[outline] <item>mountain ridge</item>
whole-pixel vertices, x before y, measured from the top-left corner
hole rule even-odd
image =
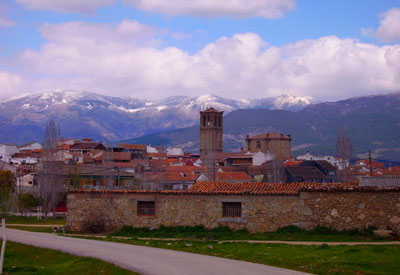
[[[296,110],[313,103],[312,97],[300,97],[285,95],[273,98],[252,99],[238,100],[225,98],[210,94],[201,95],[197,97],[181,96],[173,96],[162,99],[150,100],[128,97],[119,97],[107,96],[85,91],[69,90],[62,90],[58,91],[51,91],[30,95],[19,96],[0,101],[0,125],[3,130],[0,134],[0,142],[24,143],[33,140],[42,140],[45,125],[51,118],[60,126],[63,136],[76,138],[91,137],[98,140],[113,141],[126,138],[137,137],[152,133],[185,127],[196,124],[199,110],[212,106],[228,113],[234,110],[244,108],[280,108]]]
[[[373,153],[374,157],[396,160],[400,160],[400,140],[398,136],[400,132],[400,93],[393,93],[385,95],[378,95],[354,98],[332,102],[314,104],[297,111],[260,109],[244,110],[234,110],[224,117],[224,151],[236,151],[243,147],[245,136],[265,132],[279,132],[292,135],[292,143],[294,154],[298,155],[310,150],[316,154],[335,154],[335,146],[337,130],[341,127],[348,132],[352,140],[355,154],[360,157],[365,157],[370,148]],[[186,128],[157,133],[125,141],[129,142],[146,143],[150,140],[153,145],[159,143],[164,146],[181,146],[190,151],[198,151],[198,125]]]

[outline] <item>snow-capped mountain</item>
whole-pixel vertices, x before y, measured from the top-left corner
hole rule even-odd
[[[229,99],[210,94],[201,95],[197,97],[175,96],[157,100],[147,100],[128,97],[113,97],[82,91],[62,90],[64,91],[51,91],[37,94],[20,96],[0,101],[0,125],[3,130],[0,134],[0,142],[8,142],[21,143],[32,140],[41,140],[43,136],[43,130],[46,123],[51,119],[60,125],[62,133],[65,137],[92,137],[99,140],[106,140],[110,141],[136,137],[155,132],[185,127],[196,124],[198,119],[198,112],[203,109],[211,107],[221,110],[226,114],[237,109],[257,109],[261,108],[276,109],[297,110],[313,103],[313,99],[309,97],[300,97],[285,95],[260,99],[249,99],[237,100]]]

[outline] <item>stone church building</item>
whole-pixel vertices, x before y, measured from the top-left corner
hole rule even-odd
[[[281,160],[287,159],[292,157],[291,148],[291,135],[286,135],[279,133],[264,133],[259,135],[251,136],[247,135],[246,140],[246,148],[248,152],[256,152],[260,151],[266,153],[270,153],[274,154],[276,159]]]

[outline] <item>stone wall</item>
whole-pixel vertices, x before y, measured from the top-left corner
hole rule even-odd
[[[260,196],[248,195],[189,194],[171,194],[159,192],[141,192],[121,193],[88,191],[68,193],[68,207],[67,224],[73,231],[84,231],[87,224],[97,220],[103,220],[107,231],[117,230],[124,225],[136,227],[151,227],[156,228],[161,225],[170,226],[186,225],[185,226],[203,225],[208,228],[220,226],[228,226],[234,229],[246,228],[251,232],[273,231],[281,227],[294,224],[304,228],[311,229],[317,226],[326,226],[338,229],[364,228],[371,225],[383,229],[390,228],[400,232],[400,192],[302,192],[298,195],[264,195]],[[238,218],[222,217],[222,202],[242,202],[242,217]],[[155,201],[156,211],[154,216],[137,216],[137,201]]]

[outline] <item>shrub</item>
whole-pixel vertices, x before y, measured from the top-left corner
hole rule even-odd
[[[277,229],[276,232],[279,233],[301,233],[306,232],[306,230],[295,225],[287,225],[289,226],[282,227]]]

